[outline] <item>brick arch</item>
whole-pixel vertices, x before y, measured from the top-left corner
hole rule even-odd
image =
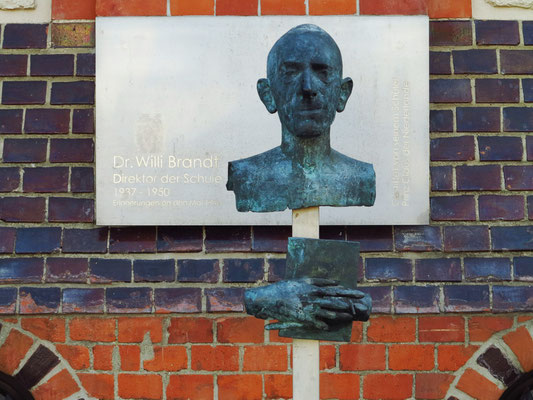
[[[32,333],[12,323],[1,321],[0,326],[0,372],[16,377],[24,388],[30,391],[36,400],[62,400],[67,398],[73,400],[88,400],[92,399],[83,388],[78,378],[69,364],[61,355],[52,343],[41,339]]]
[[[479,349],[461,369],[456,372],[456,376],[446,395],[445,400],[469,400],[473,399],[486,400],[498,400],[505,390],[515,382],[525,373],[533,370],[533,319],[507,330],[494,335]]]

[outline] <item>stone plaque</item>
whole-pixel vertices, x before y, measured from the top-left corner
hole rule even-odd
[[[234,193],[226,190],[228,162],[263,152],[279,145],[281,136],[279,118],[267,112],[257,95],[256,81],[266,75],[266,61],[268,52],[277,39],[289,29],[303,23],[313,23],[323,28],[335,39],[343,55],[344,75],[353,78],[355,88],[344,112],[337,115],[331,129],[331,146],[352,158],[373,164],[376,172],[376,199],[374,207],[321,207],[321,223],[336,225],[427,224],[429,219],[429,175],[428,20],[426,16],[403,17],[127,17],[97,18],[96,141],[96,223],[106,225],[251,225],[274,224],[291,225],[290,211],[264,213],[236,212]]]

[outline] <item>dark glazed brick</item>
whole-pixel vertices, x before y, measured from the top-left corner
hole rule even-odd
[[[524,44],[529,45],[533,45],[533,21],[523,21],[522,24],[523,24],[523,28]]]
[[[475,83],[476,101],[478,103],[516,103],[520,101],[519,84],[519,79],[476,79]]]
[[[244,311],[244,304],[243,300],[244,292],[244,288],[217,288],[215,289],[205,289],[207,312],[240,312]]]
[[[468,79],[432,79],[430,82],[430,103],[470,103],[472,100],[472,94],[470,80]]]
[[[0,288],[0,314],[14,314],[16,310],[17,294],[17,288]]]
[[[74,104],[94,104],[94,95],[95,85],[93,81],[79,81],[75,82],[52,82],[51,98],[50,103],[55,105]]]
[[[19,292],[20,312],[22,314],[43,314],[56,313],[59,311],[60,299],[60,288],[25,287],[21,287]]]
[[[395,312],[399,314],[412,313],[439,313],[439,287],[415,286],[399,286],[394,288],[394,306]]]
[[[488,137],[478,136],[478,142],[479,152],[481,161],[518,161],[522,160],[523,149],[521,137],[500,137],[486,136]]]
[[[23,188],[24,192],[35,192],[39,193],[52,192],[56,193],[61,192],[67,192],[68,184],[68,167],[40,167],[36,168],[24,168],[24,175]]]
[[[453,112],[450,110],[430,110],[430,132],[453,132]]]
[[[391,300],[392,298],[391,291],[392,293],[391,286],[374,286],[370,287],[360,287],[357,289],[367,294],[372,298],[372,313],[391,313]]]
[[[482,190],[500,190],[501,186],[500,165],[485,165],[483,166],[460,166],[456,167],[456,178],[457,190],[467,190],[471,191]]]
[[[27,76],[27,55],[4,55],[0,54],[0,76]]]
[[[387,281],[412,281],[412,264],[411,260],[405,259],[381,258],[368,258],[366,261],[366,279],[370,280]]]
[[[392,226],[349,226],[347,229],[347,241],[355,241],[360,243],[360,251],[363,252],[392,251],[393,245]]]
[[[510,227],[491,227],[492,244],[493,250],[518,250],[516,251],[525,250],[533,250],[533,226],[514,226]]]
[[[178,227],[159,227],[157,237],[157,248],[158,252],[198,252],[202,250],[203,238],[202,227],[192,226],[182,226]]]
[[[45,134],[62,133],[68,133],[70,120],[70,110],[66,109],[28,109],[26,113],[25,124],[25,133],[41,133]]]
[[[171,259],[169,260],[134,260],[133,266],[134,274],[134,282],[173,282],[175,279],[175,261]]]
[[[523,281],[529,281],[529,282],[533,281],[533,257],[515,257],[513,261],[514,265],[514,275],[516,280]]]
[[[74,54],[49,54],[45,55],[31,55],[31,65],[30,74],[33,76],[72,76],[74,71]]]
[[[490,308],[489,293],[489,286],[467,285],[460,285],[456,286],[444,286],[444,310],[447,312],[477,312],[488,311]]]
[[[206,233],[205,244],[206,252],[223,252],[246,251],[251,251],[251,228],[248,226],[217,226],[213,227],[205,227]]]
[[[71,193],[90,193],[94,192],[94,172],[93,168],[89,167],[72,167],[71,172]]]
[[[275,252],[284,253],[287,251],[288,237],[291,236],[291,226],[257,226],[253,228],[253,237],[252,250],[256,252]]]
[[[11,192],[17,189],[19,185],[20,179],[20,173],[19,168],[14,167],[12,168],[0,168],[0,192]]]
[[[107,311],[110,313],[142,313],[151,312],[152,308],[152,289],[148,288],[108,288],[106,291],[106,297]]]
[[[4,81],[2,93],[2,104],[9,105],[41,104],[45,104],[46,94],[46,89],[47,83],[44,81]]]
[[[202,297],[200,288],[174,288],[158,289],[156,288],[154,293],[155,305],[155,313],[198,313],[202,311],[201,308]]]
[[[254,282],[262,280],[264,274],[264,264],[262,259],[224,259],[223,274],[223,282]]]
[[[0,227],[0,253],[5,254],[13,253],[16,233],[16,228]]]
[[[16,253],[48,253],[59,252],[61,245],[61,228],[57,227],[42,227],[37,228],[17,228],[16,246],[15,249]]]
[[[83,258],[53,258],[49,257],[46,261],[47,268],[45,281],[48,283],[86,283],[88,275],[88,260]]]
[[[524,101],[527,102],[533,102],[533,79],[522,79],[522,84],[524,97]]]
[[[532,164],[527,166],[506,166],[503,168],[505,183],[505,187],[509,190],[533,190],[533,168]]]
[[[42,278],[44,269],[44,260],[41,258],[13,258],[9,259],[0,259],[0,283],[40,283]]]
[[[276,282],[284,279],[286,272],[286,259],[269,259],[268,262],[269,267],[268,278],[268,282]]]
[[[533,286],[493,286],[493,312],[506,312],[529,311],[533,311],[533,304],[531,300],[533,297]]]
[[[22,132],[22,121],[23,111],[15,109],[9,109],[5,110],[0,110],[0,134],[17,134]]]
[[[37,349],[25,363],[23,367],[16,376],[17,379],[23,387],[31,388],[41,381],[50,371],[60,363],[59,358],[53,352],[43,345],[39,345]]]
[[[324,225],[319,226],[319,238],[327,240],[346,240],[346,230],[344,226],[336,226],[334,225],[330,226]],[[293,235],[288,235],[291,236]]]
[[[476,41],[478,45],[516,45],[520,43],[519,26],[517,21],[489,20],[486,21],[479,20],[475,21],[476,37]]]
[[[90,259],[90,282],[93,283],[131,282],[131,261],[123,259]]]
[[[86,288],[65,288],[62,293],[62,313],[104,313],[104,289]]]
[[[77,54],[77,59],[76,76],[95,76],[95,54],[88,53],[84,54]]]
[[[218,282],[220,273],[219,260],[178,260],[178,282],[199,282],[214,283]]]
[[[451,196],[449,197],[431,197],[430,201],[431,219],[435,221],[476,221],[475,202],[474,196]]]
[[[395,245],[396,251],[442,251],[442,239],[440,227],[436,226],[399,226],[394,228]]]
[[[438,75],[439,74],[447,75],[451,74],[451,52],[436,52],[430,51],[430,74]]]
[[[6,24],[4,29],[3,48],[8,49],[18,49],[39,48],[43,49],[46,48],[47,42],[47,36],[48,24]]]
[[[39,198],[9,197],[4,198],[0,198],[0,220],[7,222],[43,222],[45,215],[45,198]]]
[[[472,26],[470,21],[430,21],[430,46],[467,46],[472,44]]]
[[[72,133],[94,133],[94,109],[74,109],[73,112]]]
[[[475,141],[473,136],[461,136],[460,137],[438,138],[431,140],[430,148],[431,160],[434,161],[460,161],[475,160]]]
[[[472,50],[452,51],[454,70],[455,74],[495,74],[498,72],[496,50],[480,50],[476,49]]]
[[[465,278],[468,280],[491,281],[506,280],[510,280],[511,278],[510,260],[507,258],[464,258]]]
[[[461,261],[457,258],[444,258],[440,259],[423,259],[415,260],[415,280],[422,282],[437,282],[441,281],[446,282],[457,282],[461,281]]]
[[[533,74],[533,50],[500,50],[501,74]]]
[[[155,227],[125,227],[123,228],[110,228],[110,234],[109,249],[110,253],[137,253],[156,252],[156,231]]]
[[[510,196],[488,195],[484,195],[479,197],[478,201],[479,203],[479,217],[481,221],[491,221],[498,220],[511,221],[522,220],[524,217],[524,196]]]
[[[493,377],[499,380],[507,386],[511,385],[520,377],[521,373],[506,357],[501,350],[493,345],[490,345],[476,360],[477,364],[487,369]]]
[[[533,196],[528,196],[527,198],[528,214],[528,218],[529,220],[533,220]]]
[[[504,131],[511,132],[528,132],[533,131],[533,108],[516,107],[503,108],[504,127]]]
[[[49,207],[48,222],[94,222],[94,199],[55,197],[49,198]]]
[[[75,163],[92,162],[94,161],[94,144],[92,139],[52,139],[50,143],[50,162],[55,163],[66,163],[71,162]]]
[[[449,191],[453,189],[453,168],[448,166],[437,166],[435,167],[430,167],[431,181],[431,190],[436,191]]]
[[[490,250],[489,230],[488,226],[444,226],[444,249],[446,252],[459,251],[486,251]]]
[[[107,250],[107,242],[108,232],[107,228],[97,228],[93,229],[64,229],[63,236],[63,253],[105,253]]]
[[[495,107],[475,107],[470,108],[458,107],[456,111],[457,115],[457,131],[462,132],[500,132],[500,109]]]
[[[46,160],[47,146],[47,139],[5,139],[4,142],[3,157],[3,161],[7,163],[10,162],[43,162]]]

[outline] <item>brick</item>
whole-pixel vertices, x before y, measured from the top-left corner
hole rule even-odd
[[[463,165],[456,167],[456,178],[457,190],[475,191],[480,190],[500,190],[501,188],[500,165],[469,166]]]
[[[168,343],[172,344],[195,343],[209,343],[213,342],[213,320],[205,318],[183,318],[171,318],[169,327],[168,328]]]
[[[127,345],[128,346],[119,346],[120,364],[120,369],[123,371],[139,371],[141,363],[141,350],[139,346]]]
[[[533,270],[531,267],[533,264],[533,257],[514,257],[513,263],[514,265],[514,276],[516,280],[523,281],[533,281]]]
[[[251,232],[250,227],[242,226],[216,226],[214,227],[206,227],[205,232],[206,230],[205,244],[206,252],[228,252],[251,251]]]
[[[415,394],[416,398],[433,399],[441,399],[445,397],[449,387],[454,380],[455,376],[448,374],[428,373],[416,374]]]
[[[448,166],[437,166],[435,167],[430,167],[431,183],[431,191],[449,191],[453,190],[453,168]]]
[[[94,173],[93,168],[89,167],[71,167],[71,193],[90,193],[94,192]]]
[[[520,373],[497,346],[491,345],[480,355],[476,359],[477,364],[487,369],[493,377],[499,380],[507,386],[509,386],[519,378]]]
[[[47,139],[10,139],[6,138],[4,141],[3,152],[3,160],[5,163],[14,162],[43,162],[46,160],[47,146]]]
[[[478,103],[517,103],[520,101],[519,84],[519,79],[476,79],[475,83],[476,101]]]
[[[0,192],[11,192],[17,189],[19,185],[20,181],[20,172],[18,167],[11,168],[0,168]]]
[[[470,21],[430,21],[430,46],[467,46],[472,44],[472,25]]]
[[[202,250],[203,239],[202,238],[202,227],[189,226],[185,227],[159,227],[157,235],[157,248],[158,252],[197,252]]]
[[[382,281],[412,281],[412,264],[411,260],[403,259],[381,258],[371,258],[366,260],[366,267],[365,269],[366,279]]]
[[[191,367],[193,370],[214,371],[220,370],[227,371],[237,371],[239,368],[239,350],[237,347],[227,346],[218,346],[214,347],[205,345],[193,345],[191,348]]]
[[[72,133],[94,133],[94,109],[74,109],[72,119],[73,120],[72,125]]]
[[[526,139],[526,144],[527,160],[529,161],[533,161],[533,136],[527,136]]]
[[[446,312],[484,312],[490,310],[489,290],[489,286],[467,285],[459,285],[455,286],[444,286],[444,308]]]
[[[503,336],[503,339],[508,346],[510,347],[514,354],[517,358],[524,371],[530,371],[533,367],[533,358],[530,352],[523,350],[529,348],[533,345],[533,341],[529,332],[523,325],[517,329]]]
[[[207,312],[239,312],[244,311],[244,305],[243,300],[244,290],[241,288],[218,288],[216,289],[206,289],[205,291],[207,306]]]
[[[195,375],[188,374],[184,375],[170,375],[168,385],[166,391],[167,400],[196,399],[209,399],[214,398],[214,385],[213,381],[214,377],[211,375]]]
[[[16,109],[5,109],[0,111],[0,134],[17,134],[22,132],[22,121],[23,111]]]
[[[431,259],[421,259],[415,260],[415,280],[423,282],[436,282],[440,281],[451,282],[457,282],[461,281],[461,261],[457,258],[449,258]]]
[[[402,344],[400,345],[391,345],[389,348],[389,369],[394,370],[405,370],[424,371],[432,370],[435,364],[434,357],[434,345],[410,345]]]
[[[287,1],[277,0],[261,0],[261,15],[306,15],[306,9],[305,2],[301,0],[291,0]],[[322,6],[326,2],[315,1],[310,2],[310,7],[313,6],[313,11]],[[341,2],[336,2],[339,4],[330,4],[333,2],[329,1],[329,5],[332,5],[332,9],[337,8],[334,6],[339,5],[341,8],[345,3],[349,4],[350,3],[345,1]]]
[[[430,103],[469,103],[472,101],[471,86],[469,79],[432,79],[430,82]]]
[[[479,225],[477,226],[448,226],[444,227],[444,249],[446,252],[461,251],[490,251],[489,229],[488,226],[483,226]]]
[[[107,228],[97,228],[95,229],[64,229],[63,234],[63,245],[62,249],[64,253],[105,253],[107,250],[107,240],[108,232]]]
[[[0,260],[0,283],[37,283],[41,282],[44,269],[44,260],[41,258],[5,258]]]
[[[15,249],[15,253],[54,253],[60,251],[61,241],[61,228],[57,227],[40,227],[36,228],[17,228],[17,237]]]
[[[478,136],[478,142],[479,152],[481,161],[521,161],[523,152],[522,140],[518,137],[508,137]]]
[[[200,288],[172,288],[160,289],[156,288],[154,296],[155,300],[155,309],[156,313],[197,313],[202,311],[202,296]]]
[[[71,162],[75,163],[92,162],[94,161],[94,144],[92,139],[52,139],[50,142],[50,162],[55,163],[64,163]]]
[[[74,3],[68,0],[54,0],[52,3],[52,19],[57,20],[82,19],[95,19],[95,0],[90,0],[78,1]]]
[[[438,0],[428,0],[428,14],[430,18],[468,18],[472,16],[472,10],[471,1],[467,0],[458,0],[451,2],[445,2]]]
[[[34,287],[21,287],[19,290],[19,302],[20,304],[19,309],[21,314],[43,314],[58,313],[60,304],[60,288]]]
[[[16,310],[17,296],[17,288],[0,288],[0,314],[15,314]]]
[[[0,219],[6,222],[40,222],[44,221],[45,211],[45,199],[41,198],[7,197],[3,198],[0,198]]]
[[[231,15],[250,16],[254,16],[258,15],[258,3],[254,0],[216,0],[216,15]]]
[[[292,375],[272,374],[274,375],[264,375],[265,393],[268,399],[288,399],[292,398]]]
[[[287,226],[257,226],[253,228],[253,237],[252,250],[258,252],[271,252],[284,253],[287,251],[288,237],[291,236],[291,227]]]
[[[491,229],[492,243],[492,248],[497,251],[500,250],[533,250],[533,226],[523,226],[497,227],[493,226]]]
[[[50,134],[59,133],[68,133],[70,120],[70,110],[66,109],[28,109],[26,113],[24,129],[26,133]]]
[[[395,343],[408,342],[414,342],[416,337],[416,319],[409,317],[399,317],[383,316],[370,319],[370,323],[367,329],[367,335],[368,341],[373,342]]]
[[[442,250],[442,237],[440,228],[435,226],[422,226],[418,227],[408,226],[399,226],[394,228],[395,245],[396,251],[437,251]]]
[[[63,313],[104,313],[104,289],[88,288],[64,288],[62,295]]]
[[[37,48],[44,49],[47,45],[47,38],[48,24],[6,24],[4,29],[3,44],[3,49],[22,49]]]
[[[79,391],[79,387],[66,369],[63,369],[43,384],[36,387],[32,391],[34,398],[43,399],[66,398]]]
[[[504,126],[504,131],[509,132],[528,132],[533,131],[533,108],[512,107],[508,107],[503,109]]]
[[[4,254],[13,253],[14,249],[15,240],[16,234],[16,228],[0,227],[0,253]]]
[[[187,363],[188,357],[186,348],[183,346],[166,346],[164,347],[158,346],[153,348],[154,352],[154,358],[149,360],[145,360],[143,364],[145,370],[150,371],[179,371],[183,369],[187,369]]]
[[[456,111],[457,115],[457,132],[500,132],[500,109],[495,107],[474,107],[470,108],[458,107]]]
[[[339,346],[339,363],[341,371],[353,371],[376,370],[386,370],[386,349],[385,345],[369,344],[344,344]]]
[[[219,260],[194,260],[178,260],[178,275],[177,277],[179,282],[199,282],[214,283],[218,282],[220,273]]]
[[[523,28],[524,44],[529,45],[533,45],[533,22],[531,21],[523,21],[522,24]]]
[[[320,370],[332,369],[336,367],[336,350],[335,346],[321,345],[319,349],[319,361],[320,367],[319,365]]]
[[[23,359],[33,343],[33,340],[28,336],[19,331],[12,329],[0,349],[0,371],[9,375],[13,374],[19,365],[20,361]]]
[[[30,332],[44,340],[54,342],[64,343],[66,339],[65,330],[65,320],[60,318],[50,318],[26,318],[21,320],[21,327],[25,330]]]
[[[391,286],[374,286],[372,287],[361,287],[358,289],[365,293],[370,295],[373,300],[373,305],[372,303],[374,313],[387,313],[391,312]]]
[[[0,56],[0,76],[27,76],[27,65],[28,55],[16,55],[4,54]]]
[[[195,1],[193,0],[189,1],[171,0],[170,5],[170,9],[171,15],[214,15],[215,5],[213,0],[199,0]]]
[[[441,371],[456,371],[466,364],[477,350],[478,346],[450,345],[443,344],[443,345],[438,346],[438,369]]]
[[[110,313],[142,313],[151,312],[152,308],[152,289],[146,287],[136,288],[106,288],[106,299],[107,311]]]
[[[341,400],[348,400],[356,398],[359,394],[360,390],[359,385],[359,376],[354,374],[321,373],[320,376],[320,394],[321,398],[335,398]]]
[[[430,110],[430,132],[453,132],[453,112],[450,110]]]
[[[427,5],[427,1],[423,0],[417,0],[408,2],[396,0],[382,0],[378,1],[366,0],[360,0],[360,15],[386,15],[390,14],[397,15],[427,15],[428,11]]]
[[[428,316],[424,317],[420,317],[418,326],[419,340],[421,342],[464,342],[465,338],[465,322],[462,317],[448,316],[441,316],[433,317]]]
[[[117,320],[109,318],[97,318],[77,317],[70,320],[69,327],[69,332],[71,340],[78,341],[101,342],[114,342],[116,339],[115,328]]]
[[[264,339],[264,321],[253,317],[246,317],[244,318],[224,318],[217,320],[217,338],[219,343],[263,343]]]
[[[518,21],[487,20],[475,20],[476,38],[476,43],[479,45],[516,45],[520,43],[520,38]]]
[[[76,76],[93,77],[95,76],[95,53],[85,53],[83,54],[77,54]]]
[[[326,225],[321,225],[319,228],[319,238],[329,240],[346,240],[346,230],[344,226]],[[286,253],[286,248],[285,251]]]
[[[71,345],[59,344],[55,346],[57,350],[62,356],[70,365],[73,368],[77,370],[86,369],[90,367],[90,359],[89,350],[87,347],[78,345]]]
[[[357,13],[357,6],[356,1],[352,0],[311,0],[309,3],[309,15],[351,15]]]
[[[259,346],[244,346],[243,365],[243,371],[287,371],[288,365],[288,350],[286,345],[263,345]]]
[[[116,0],[96,0],[96,16],[162,16],[166,15],[166,2],[163,0],[154,0],[148,3],[141,0],[132,0],[128,1]]]
[[[93,357],[93,366],[94,370],[100,370],[111,371],[113,368],[113,353],[114,345],[96,345],[92,347]]]
[[[507,258],[464,258],[465,279],[470,280],[486,281],[511,280],[510,264],[510,260]]]
[[[513,221],[522,220],[524,217],[524,196],[507,196],[489,195],[479,196],[479,212],[480,220],[484,221],[497,220],[502,220]]]
[[[374,400],[384,399],[397,400],[412,398],[413,376],[408,374],[371,374],[363,377],[363,395],[365,399]]]
[[[30,76],[72,76],[74,72],[74,54],[45,54],[43,55],[31,55],[31,63]]]
[[[78,81],[74,82],[52,82],[51,98],[50,103],[54,105],[77,104],[94,104],[94,95],[95,85],[93,81]]]
[[[533,102],[533,79],[522,79],[522,85],[524,97],[524,101],[527,103]]]
[[[475,160],[475,139],[471,136],[461,136],[459,137],[452,137],[431,139],[430,148],[430,156],[432,161],[460,161]]]
[[[472,50],[464,50],[452,51],[454,70],[454,74],[495,74],[498,72],[496,50],[478,49]]]
[[[224,259],[223,274],[223,282],[255,282],[261,280],[264,274],[263,259]]]
[[[286,270],[286,259],[269,259],[268,262],[269,267],[268,270],[268,282],[276,282],[284,279]]]
[[[507,312],[528,311],[532,311],[531,299],[533,296],[533,287],[529,286],[518,286],[514,287],[508,286],[493,286],[493,312]]]
[[[533,220],[533,196],[528,196],[527,199],[528,214],[528,218],[529,220]]]
[[[399,286],[394,288],[394,296],[395,300],[394,304],[395,312],[399,314],[412,313],[432,313],[439,312],[439,290],[437,287],[421,286]]]
[[[131,399],[154,399],[156,400],[162,398],[162,392],[163,388],[162,379],[160,375],[151,374],[147,375],[131,374],[118,374],[118,393],[120,397]]]
[[[90,199],[72,198],[60,198],[49,198],[49,222],[94,222],[94,200]]]
[[[124,227],[122,228],[111,228],[110,230],[109,249],[110,253],[139,253],[156,252],[156,232],[155,227]]]
[[[3,83],[2,98],[2,104],[9,105],[40,104],[44,104],[46,97],[46,89],[47,83],[44,81],[6,81]]]
[[[360,251],[363,252],[392,251],[393,247],[392,228],[391,226],[349,226],[347,229],[347,241],[356,241],[360,243]]]
[[[441,74],[444,75],[451,75],[451,52],[438,52],[430,51],[430,74],[437,75]]]
[[[468,325],[470,341],[475,342],[485,342],[495,333],[511,328],[513,324],[513,317],[482,316],[476,316],[469,318]]]
[[[217,381],[219,389],[219,400],[258,400],[262,399],[262,380],[261,375],[245,374],[247,375],[222,375],[217,378]]]
[[[173,282],[175,279],[175,271],[174,260],[134,260],[133,266],[134,272],[134,282]]]
[[[490,381],[472,369],[467,369],[462,375],[456,386],[458,389],[475,398],[484,399],[499,398],[503,391]]]
[[[503,169],[506,189],[511,190],[533,190],[533,166],[528,165],[526,166],[505,166]]]
[[[24,177],[23,188],[24,192],[44,193],[49,192],[55,193],[62,192],[66,192],[68,188],[68,167],[38,167],[34,168],[24,168]]]
[[[84,47],[94,48],[95,44],[95,23],[54,23],[51,25],[52,31],[51,35],[52,41],[52,46],[56,48],[61,48]]]
[[[500,50],[501,74],[529,74],[533,73],[533,50]]]
[[[114,379],[113,375],[109,374],[104,374],[84,373],[82,374],[78,374],[82,385],[87,391],[89,395],[97,398],[103,400],[114,400]]]

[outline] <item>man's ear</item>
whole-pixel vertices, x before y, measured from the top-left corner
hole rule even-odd
[[[352,92],[353,86],[353,82],[351,78],[347,77],[342,80],[340,93],[339,100],[337,107],[337,112],[341,112],[344,111],[347,102]]]
[[[260,98],[263,103],[271,114],[276,113],[277,109],[274,99],[272,95],[270,84],[269,80],[267,78],[263,78],[258,80],[257,85],[257,90]]]

